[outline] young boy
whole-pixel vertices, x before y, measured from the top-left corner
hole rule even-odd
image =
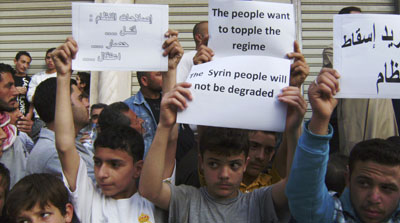
[[[77,52],[77,44],[72,38],[68,38],[66,42],[53,53],[53,59],[56,65],[57,71],[56,133],[56,145],[63,171],[64,181],[73,197],[72,201],[76,208],[78,218],[83,222],[162,222],[156,214],[154,205],[137,193],[137,183],[142,169],[144,145],[140,134],[128,127],[110,128],[101,132],[95,142],[94,168],[97,187],[86,175],[86,167],[76,150],[74,142],[72,113],[69,84],[71,76],[71,62]],[[165,35],[170,37],[164,43],[164,56],[169,55],[169,68],[163,81],[167,93],[170,84],[175,83],[175,78],[176,67],[183,53],[177,38],[177,31],[168,31]],[[163,166],[164,172],[163,178],[170,177],[174,167],[174,158],[169,157]],[[171,146],[172,150],[171,154],[175,155],[175,147]]]
[[[246,169],[248,149],[248,133],[241,130],[209,127],[203,132],[199,143],[200,151],[199,162],[205,178],[206,186],[199,189],[185,185],[175,186],[162,181],[163,168],[170,131],[176,120],[176,109],[183,109],[187,106],[186,99],[191,100],[190,88],[190,83],[180,83],[172,91],[165,95],[162,101],[160,119],[155,138],[150,149],[143,168],[139,189],[141,195],[152,201],[155,205],[165,210],[169,210],[169,222],[282,222],[288,215],[287,201],[284,191],[287,180],[286,178],[273,186],[256,190],[250,193],[242,194],[239,190],[240,183]],[[295,87],[286,87],[278,98],[289,105],[286,127],[288,152],[296,147],[296,135],[306,109],[306,104],[300,93],[299,89]]]
[[[73,207],[70,201],[68,192],[62,181],[50,174],[33,174],[27,176],[22,179],[13,187],[8,196],[6,205],[8,216],[13,223],[19,222],[40,223],[38,222],[55,223],[68,223],[72,222],[73,216]]]

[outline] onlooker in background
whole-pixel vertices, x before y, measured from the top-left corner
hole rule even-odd
[[[200,48],[203,45],[207,46],[208,42],[209,35],[208,34],[208,23],[207,21],[203,21],[196,24],[193,29],[193,38],[195,42],[196,48],[194,51],[192,51],[185,53],[184,54],[178,66],[177,75],[177,83],[185,81],[193,65],[193,59],[197,52]]]
[[[83,92],[84,92],[88,95],[90,95],[90,73],[86,72],[78,72],[76,78],[78,88]]]
[[[24,116],[23,115],[17,107],[13,111],[9,112],[8,113],[10,117],[10,124],[14,125],[17,127],[18,133],[17,133],[20,139],[29,153],[30,153],[34,145],[33,141],[28,134],[31,131],[32,127],[32,122],[23,120]]]
[[[28,101],[33,104],[32,100],[37,86],[43,81],[47,79],[52,77],[56,77],[56,71],[54,63],[51,57],[51,53],[55,50],[55,48],[51,48],[46,51],[45,58],[46,70],[44,70],[33,75],[29,84],[29,86],[27,94]],[[35,110],[34,113],[34,123],[31,134],[30,135],[35,142],[37,141],[41,128],[43,127],[45,123],[41,120],[40,120],[39,116]],[[33,107],[31,103],[31,109],[33,109]]]
[[[25,176],[27,151],[21,141],[17,135],[17,128],[13,125],[9,124],[10,120],[9,114],[5,113],[13,110],[18,104],[16,98],[18,94],[13,77],[15,70],[11,66],[6,64],[0,63],[0,163],[3,163],[10,171],[11,184],[10,182],[11,187],[20,179]]]
[[[97,126],[99,116],[103,109],[107,107],[107,105],[102,103],[97,103],[99,104],[93,104],[91,107],[89,124],[84,127],[78,134],[77,138],[86,148],[91,150],[93,153],[93,144],[96,138],[98,129],[98,124]]]
[[[26,72],[29,68],[32,59],[29,53],[25,51],[21,51],[16,54],[14,61],[16,72],[13,77],[14,77],[15,85],[18,92],[17,100],[18,102],[20,111],[26,116],[31,119],[33,115],[33,110],[30,114],[30,104],[27,98],[27,90],[31,79],[27,74]]]
[[[361,141],[374,138],[385,138],[399,135],[399,132],[391,99],[339,99],[338,104],[331,117],[330,122],[334,129],[333,137],[330,143],[330,152],[334,152],[338,150],[341,153],[348,156],[355,144]],[[333,64],[333,46],[331,45],[323,51],[323,67],[332,68]],[[361,9],[357,7],[347,7],[340,10],[339,14],[357,14],[361,13]]]

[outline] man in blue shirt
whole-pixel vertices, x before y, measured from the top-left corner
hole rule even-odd
[[[329,193],[324,182],[329,154],[329,141],[332,136],[333,131],[329,123],[330,116],[337,103],[334,96],[339,90],[338,74],[334,69],[323,68],[315,82],[310,85],[308,94],[313,112],[311,120],[305,124],[303,134],[299,140],[286,190],[291,212],[297,222],[322,222],[326,223],[333,222],[385,222],[389,223],[400,222],[400,210],[399,206],[400,194],[400,150],[393,144],[383,139],[374,139],[361,142],[356,145],[350,154],[349,163],[349,176],[347,176],[347,188],[339,198]]]

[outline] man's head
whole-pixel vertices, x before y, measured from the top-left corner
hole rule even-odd
[[[351,6],[350,7],[346,7],[341,9],[338,14],[357,14],[361,13],[361,9],[359,7]]]
[[[145,122],[141,118],[136,115],[125,103],[121,102],[115,102],[104,108],[99,117],[98,124],[100,128],[100,130],[102,130],[111,126],[117,125],[118,126],[128,126],[134,129],[141,134],[143,134],[145,130],[141,125]]]
[[[96,103],[98,104],[94,104],[91,106],[90,113],[90,122],[93,124],[97,124],[98,122],[99,117],[104,108],[108,107],[107,106],[106,104],[100,103]]]
[[[64,223],[71,222],[73,215],[73,209],[68,192],[62,181],[56,177],[50,174],[34,174],[26,176],[22,179],[13,187],[8,196],[7,201],[7,215],[15,222],[41,222]]]
[[[197,50],[201,45],[203,45],[207,46],[208,42],[209,35],[208,32],[208,23],[207,21],[203,21],[196,24],[193,29],[193,37],[195,41],[196,47]]]
[[[78,72],[76,78],[78,88],[83,92],[86,92],[88,95],[90,92],[90,73],[86,72]]]
[[[161,92],[162,88],[162,76],[161,72],[137,72],[137,78],[140,85],[143,90],[143,88],[147,89],[152,92]]]
[[[8,64],[0,63],[0,101],[1,107],[4,107],[4,110],[9,110],[18,106],[17,97],[18,94],[13,77],[14,73],[15,75],[15,70],[9,65]]]
[[[248,139],[248,132],[244,130],[224,128],[208,127],[204,127],[200,132],[199,151],[200,149],[199,163],[204,175],[207,186],[207,191],[213,196],[219,198],[231,198],[236,196],[245,171],[246,169],[249,146]]]
[[[47,50],[45,56],[46,69],[47,73],[52,73],[56,72],[56,68],[53,60],[51,56],[51,53],[57,48],[51,48]]]
[[[3,209],[6,201],[9,190],[10,184],[10,173],[8,169],[3,165],[5,164],[0,163],[0,215],[1,217],[4,212]]]
[[[36,89],[33,99],[34,103],[34,106],[38,113],[40,118],[47,124],[54,122],[56,97],[57,79],[55,78],[49,78],[39,84]],[[76,85],[75,81],[71,79],[71,100],[73,116],[74,120],[75,128],[79,130],[89,123],[89,116],[88,112],[89,104],[83,102],[83,95]]]
[[[137,190],[136,182],[140,175],[143,163],[144,143],[142,136],[135,130],[127,126],[111,126],[102,130],[97,137],[94,144],[95,151],[94,160],[94,168],[96,181],[104,194],[115,199],[130,198]]]
[[[249,140],[250,144],[249,149],[249,155],[248,153],[249,161],[246,170],[245,175],[255,179],[263,171],[267,168],[275,153],[276,146],[277,142],[276,137],[276,132],[258,131],[249,131]]]
[[[14,60],[15,68],[17,72],[17,74],[25,74],[31,63],[32,59],[29,53],[25,51],[19,51],[16,55],[16,56]]]
[[[400,150],[394,143],[381,139],[371,139],[359,143],[355,145],[350,154],[349,161],[349,171],[348,184],[350,191],[351,202],[359,218],[364,222],[385,222],[393,213],[398,208],[400,197]]]

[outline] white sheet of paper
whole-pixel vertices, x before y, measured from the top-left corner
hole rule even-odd
[[[168,58],[162,56],[162,45],[165,40],[164,34],[168,29],[168,5],[117,4],[97,3],[72,3],[72,30],[74,39],[78,42],[79,49],[78,53],[72,65],[74,70],[86,70],[99,71],[110,70],[133,71],[167,71],[168,67]]]
[[[225,127],[258,130],[265,130],[281,132],[284,131],[287,105],[278,101],[277,96],[281,91],[281,89],[289,85],[290,62],[288,59],[284,59],[262,56],[235,56],[223,58],[193,67],[186,82],[192,83],[190,90],[193,96],[193,100],[188,103],[188,108],[183,111],[178,113],[177,122],[201,125]],[[257,66],[249,66],[249,64],[257,64]]]
[[[286,54],[293,51],[293,43],[295,39],[295,18],[292,4],[276,3],[249,1],[221,1],[209,0],[209,40],[208,45],[214,52],[216,57],[220,57],[240,55],[255,55],[272,56],[281,58],[285,58]]]
[[[334,18],[334,68],[338,71],[341,76],[340,80],[340,91],[336,97],[341,98],[400,98],[400,77],[399,73],[400,55],[400,15],[379,15],[356,14],[352,15],[336,15]]]

